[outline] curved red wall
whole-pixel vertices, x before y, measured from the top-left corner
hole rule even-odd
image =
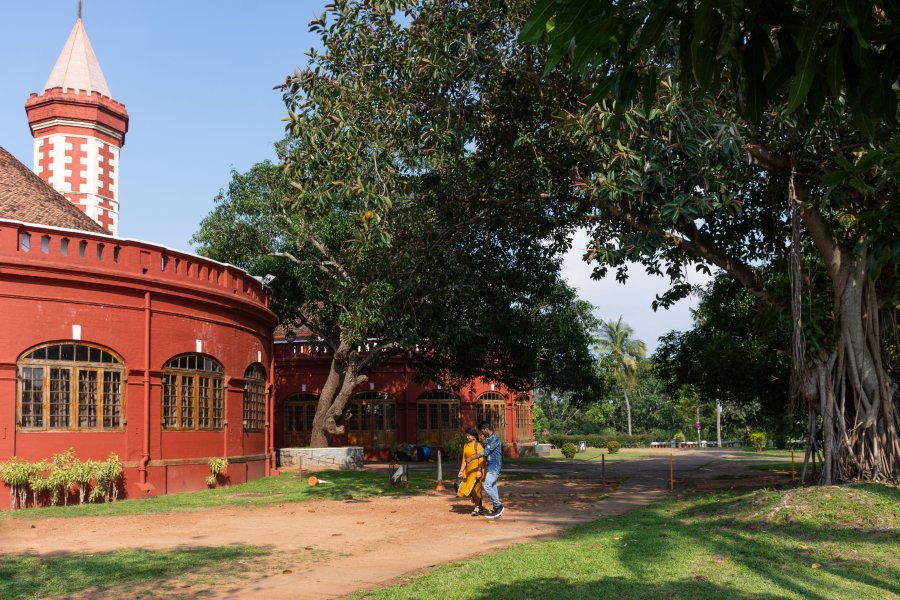
[[[0,333],[0,462],[14,455],[34,462],[73,447],[79,459],[104,459],[112,451],[125,463],[124,490],[128,498],[205,488],[209,457],[229,457],[229,481],[237,483],[265,475],[272,463],[271,428],[259,433],[243,431],[243,374],[250,364],[260,362],[266,367],[269,396],[272,390],[272,332],[277,319],[268,308],[268,294],[258,281],[237,268],[150,244],[71,230],[0,220],[0,311],[4,318]],[[17,430],[17,359],[28,349],[43,343],[74,340],[73,326],[80,326],[80,341],[106,346],[125,359],[124,430],[108,432],[41,432]],[[225,430],[201,433],[161,430],[161,381],[163,365],[177,354],[197,352],[199,339],[201,352],[218,360],[225,369]],[[8,493],[0,494],[0,509],[8,507]],[[272,403],[267,400],[267,424],[271,421]],[[29,237],[28,252],[22,245],[23,233]],[[62,254],[62,239],[68,240],[67,256]]]

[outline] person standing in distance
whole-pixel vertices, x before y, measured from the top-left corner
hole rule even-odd
[[[478,425],[484,437],[484,447],[482,451],[468,458],[466,464],[483,456],[486,460],[486,472],[483,486],[483,490],[488,496],[492,503],[492,509],[485,513],[485,517],[489,519],[496,519],[502,515],[504,508],[499,498],[497,487],[497,482],[502,466],[502,442],[496,434],[490,422],[484,421]]]

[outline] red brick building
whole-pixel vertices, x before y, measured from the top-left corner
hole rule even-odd
[[[241,269],[148,243],[115,237],[118,220],[118,159],[129,121],[124,105],[112,99],[79,17],[42,93],[31,95],[25,106],[35,142],[35,174],[0,147],[0,311],[5,319],[0,331],[0,462],[14,456],[35,462],[74,447],[77,458],[101,460],[114,451],[124,463],[124,494],[135,497],[204,488],[210,457],[229,457],[228,478],[233,484],[262,476],[273,468],[272,403],[272,334],[277,318],[268,308],[269,290]],[[0,508],[8,508],[9,494],[0,494]]]
[[[269,308],[269,289],[239,268],[149,243],[117,237],[119,157],[130,119],[124,105],[113,99],[79,16],[42,92],[29,97],[25,106],[34,141],[34,172],[0,147],[0,313],[4,318],[0,333],[0,463],[14,456],[36,462],[73,447],[78,459],[101,460],[115,452],[124,464],[123,495],[134,498],[204,488],[211,457],[228,457],[228,481],[237,484],[275,471],[277,447],[307,444],[317,396],[327,375],[330,358],[309,338],[275,341],[276,317]],[[358,390],[352,403],[347,433],[333,443],[366,446],[369,456],[385,456],[396,443],[440,444],[449,434],[484,418],[493,421],[507,442],[532,440],[530,396],[477,380],[453,394],[438,384],[417,384],[403,361],[388,361]],[[0,493],[0,509],[9,508],[9,494]]]
[[[346,444],[363,446],[370,458],[386,458],[396,444],[406,442],[436,446],[455,432],[485,420],[492,422],[499,436],[510,445],[533,441],[530,394],[521,394],[482,380],[472,380],[453,391],[436,382],[417,382],[408,364],[400,359],[388,359],[356,390],[350,406],[345,435],[334,441],[335,445]],[[328,376],[331,358],[327,349],[312,336],[301,337],[276,335],[275,356],[275,443],[276,447],[302,446],[308,443],[318,395]]]

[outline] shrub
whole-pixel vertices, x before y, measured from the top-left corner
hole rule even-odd
[[[574,443],[570,442],[567,442],[562,445],[561,452],[565,457],[570,459],[574,457],[576,453],[577,449]]]
[[[686,437],[684,433],[681,431],[679,431],[675,433],[674,437],[674,441],[678,443],[683,443],[686,441]]]
[[[612,440],[607,443],[607,449],[609,453],[616,453],[621,449],[621,445],[618,441]]]
[[[461,460],[463,449],[467,442],[464,432],[458,431],[442,442],[442,451],[443,457],[449,460]]]
[[[209,487],[215,487],[218,479],[218,476],[226,471],[229,463],[227,458],[211,457],[208,461],[211,474],[206,478],[206,482]]]
[[[755,450],[759,452],[763,451],[766,446],[768,441],[767,434],[763,432],[755,432],[748,435],[748,442]]]
[[[99,472],[99,466],[97,462],[90,460],[85,461],[75,461],[72,470],[72,476],[75,483],[78,487],[79,499],[79,504],[84,504],[87,493],[89,492],[91,483],[96,480]]]
[[[26,508],[28,485],[33,473],[35,466],[22,459],[12,456],[8,462],[0,463],[0,476],[10,488],[10,505],[12,509],[21,508]]]
[[[106,461],[96,463],[96,483],[89,493],[89,501],[97,501],[101,499],[105,501],[116,501],[118,494],[118,481],[121,476],[123,467],[117,454],[111,452]]]
[[[658,440],[655,435],[648,433],[635,434],[631,436],[619,433],[610,433],[606,434],[580,434],[576,435],[554,434],[547,435],[547,441],[555,448],[559,449],[564,444],[568,442],[576,443],[583,440],[589,447],[598,448],[603,448],[607,447],[608,442],[614,440],[620,443],[622,447],[631,448],[647,447],[652,442]]]
[[[80,502],[84,503],[86,494],[89,501],[106,500],[115,500],[118,495],[118,487],[124,467],[115,453],[111,453],[105,462],[81,461],[75,458],[73,448],[60,454],[54,455],[50,461],[43,460],[37,463],[31,463],[13,456],[9,461],[0,464],[0,477],[10,488],[11,508],[27,508],[28,491],[31,490],[33,506],[37,507],[44,497],[49,499],[51,505],[56,505],[61,497],[67,505],[68,496],[77,485]]]
[[[75,483],[74,478],[74,466],[75,462],[74,453],[74,448],[70,448],[61,454],[54,455],[51,460],[47,477],[47,483],[50,493],[51,501],[51,505],[56,505],[61,495],[65,506],[67,504],[68,496]]]
[[[28,487],[32,490],[33,506],[37,507],[39,502],[40,496],[45,492],[50,490],[51,484],[49,478],[43,474],[49,470],[50,466],[45,459],[31,466],[33,467],[29,474]]]

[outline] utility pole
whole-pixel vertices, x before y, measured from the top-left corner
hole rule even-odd
[[[722,406],[721,401],[717,399],[716,402],[716,416],[717,438],[717,443],[719,448],[723,447],[722,446],[721,429],[721,420]]]

